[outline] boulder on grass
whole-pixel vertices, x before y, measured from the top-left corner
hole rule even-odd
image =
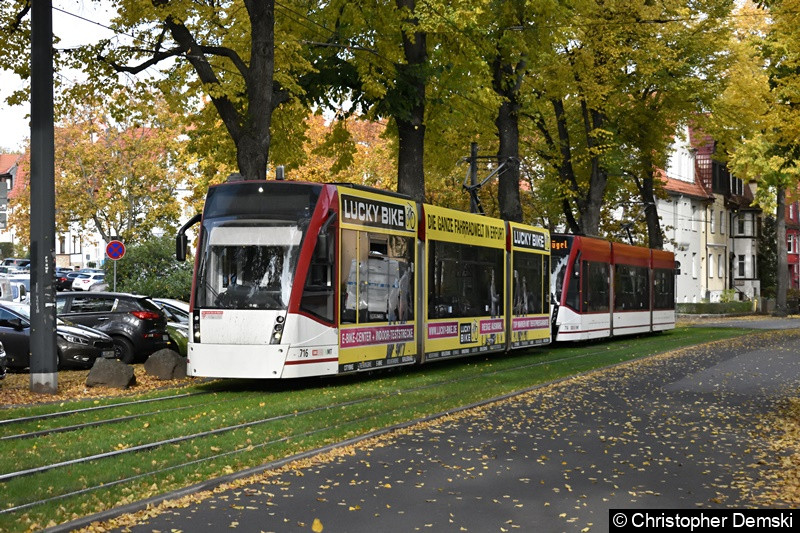
[[[170,349],[161,349],[149,356],[144,365],[146,373],[162,380],[182,379],[187,377],[186,364],[186,358],[181,356],[178,352]]]
[[[133,367],[115,359],[97,358],[87,377],[86,383],[86,387],[103,386],[115,388],[126,389],[136,384],[136,380]]]

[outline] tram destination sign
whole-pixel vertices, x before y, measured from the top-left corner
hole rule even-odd
[[[341,205],[342,221],[350,224],[405,231],[413,229],[413,225],[409,228],[407,217],[407,206],[395,204],[374,199],[341,194]]]

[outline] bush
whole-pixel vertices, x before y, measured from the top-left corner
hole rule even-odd
[[[116,291],[135,293],[154,297],[173,298],[189,301],[193,269],[192,261],[178,262],[174,256],[175,245],[172,237],[166,235],[159,238],[154,237],[138,245],[127,247],[125,256],[117,262]],[[114,272],[113,262],[107,261],[105,267],[107,284],[112,288]]]
[[[753,312],[753,303],[750,301],[732,301],[730,302],[720,302],[680,303],[676,304],[676,312],[682,314],[741,314]]]

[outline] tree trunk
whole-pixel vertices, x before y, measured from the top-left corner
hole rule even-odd
[[[589,110],[585,101],[581,103],[583,109],[584,128],[586,136],[587,146],[591,155],[591,168],[589,188],[580,211],[580,225],[583,234],[593,236],[599,235],[601,212],[608,180],[606,169],[601,165],[599,155],[593,152],[597,144],[594,131],[599,128],[603,128],[605,124],[605,116],[597,110]]]
[[[646,220],[648,233],[648,247],[656,249],[663,250],[663,236],[660,225],[660,220],[657,211],[654,190],[654,174],[653,165],[649,165],[649,169],[641,183],[639,188],[640,196],[644,206]]]
[[[773,314],[775,316],[786,316],[788,313],[787,298],[787,292],[789,288],[789,280],[785,215],[786,208],[785,195],[785,188],[778,186],[777,191],[776,222],[777,258],[776,295],[776,308]]]
[[[500,173],[498,187],[498,198],[501,218],[508,221],[522,222],[522,210],[519,189],[519,103],[518,98],[521,79],[520,71],[524,69],[524,62],[520,62],[516,69],[503,63],[502,55],[498,52],[493,65],[493,84],[495,92],[503,98],[495,122],[499,137],[498,160],[499,164],[505,164],[505,170]]]
[[[398,192],[406,194],[416,201],[425,202],[424,153],[425,123],[424,125],[426,78],[424,69],[428,62],[426,33],[419,31],[412,33],[403,30],[402,42],[406,63],[397,66],[398,77],[397,84],[406,89],[412,101],[404,103],[394,115],[398,130],[399,151],[398,158]],[[414,14],[417,0],[396,0],[396,5],[399,10],[407,9],[410,14],[402,19],[402,26],[417,26],[418,22]]]
[[[399,140],[398,169],[398,192],[408,195],[417,202],[425,202],[424,164],[423,153],[425,131],[425,127],[421,120],[404,120],[396,118]]]
[[[560,157],[556,166],[558,170],[559,177],[564,184],[574,192],[577,193],[579,189],[572,164],[571,157],[571,143],[567,123],[566,112],[563,100],[557,99],[551,99],[550,102],[553,108],[557,126],[558,140],[558,150]],[[572,234],[582,234],[582,229],[580,223],[575,218],[570,200],[566,195],[562,199],[563,210],[567,221],[568,229]],[[579,217],[582,210],[580,206],[580,197],[577,196],[578,209]]]
[[[245,4],[251,21],[251,50],[250,63],[245,80],[247,89],[248,105],[243,121],[241,135],[236,139],[237,153],[237,161],[240,171],[246,180],[266,180],[266,171],[269,158],[271,118],[274,107],[274,0],[246,0]]]

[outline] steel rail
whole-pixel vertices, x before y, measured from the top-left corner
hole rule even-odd
[[[200,391],[198,392],[188,393],[170,396],[125,402],[100,406],[95,406],[86,408],[35,415],[10,419],[0,420],[0,426],[16,423],[20,423],[54,418],[81,413],[108,409],[125,406],[163,401],[199,395],[211,394],[210,392]]]
[[[70,497],[89,493],[146,477],[161,474],[197,464],[250,451],[272,445],[318,434],[342,425],[341,423],[327,426],[253,445],[248,446],[175,465],[113,481],[44,499],[26,503],[0,510],[0,515],[22,510]],[[409,405],[419,405],[426,404],[425,400],[412,404],[407,404],[388,411],[363,416],[347,421],[345,425],[364,421],[393,412],[407,409]],[[404,422],[381,431],[374,431],[352,440],[362,440],[374,434],[379,434],[387,432],[397,427],[402,427],[411,424],[408,422]],[[313,455],[319,452],[318,448],[303,453],[302,455]],[[359,400],[351,403],[360,403],[367,400]],[[427,418],[433,418],[439,415],[433,415]],[[342,443],[336,443],[334,448]]]
[[[40,500],[29,502],[0,510],[1,515],[23,510],[71,497],[78,496],[147,477],[161,474],[182,468],[250,451],[270,445],[288,441],[292,439],[316,435],[335,427],[331,425],[305,432],[225,452],[140,474]],[[524,394],[541,386],[541,384],[462,407],[426,416],[422,419],[398,423],[390,427],[370,432],[347,441],[357,442],[369,437],[384,434],[393,430],[409,426],[420,421],[429,420],[452,413]],[[578,359],[605,352],[605,350],[599,350],[590,353],[541,361],[493,371],[477,376],[461,379],[451,379],[409,389],[400,389],[404,392],[412,392],[434,387],[446,383],[455,383],[467,381],[488,375],[496,375],[504,372],[539,366],[574,359]],[[272,465],[279,465],[287,463],[294,459],[313,456],[326,449],[338,447],[346,443],[337,443],[318,448],[275,461],[265,466],[248,469],[244,472],[268,469]],[[408,404],[391,410],[356,418],[344,424],[352,424],[402,409],[407,409]],[[362,403],[380,396],[373,397],[344,403]],[[415,404],[424,404],[428,400],[424,400]],[[630,345],[618,345],[623,349]],[[327,407],[339,407],[342,403]],[[284,418],[291,415],[283,415]]]
[[[356,400],[318,407],[302,411],[285,414],[192,434],[102,453],[8,473],[0,474],[0,483],[16,478],[48,471],[61,467],[84,463],[96,460],[119,456],[124,454],[150,450],[166,445],[179,443],[198,438],[214,435],[306,414],[363,403],[393,394],[414,392],[439,386],[446,383],[460,383],[491,375],[501,374],[506,372],[587,357],[606,351],[602,350],[584,354],[540,361],[514,366],[464,378],[454,378],[407,389],[401,389]],[[623,350],[627,345],[615,345]]]

